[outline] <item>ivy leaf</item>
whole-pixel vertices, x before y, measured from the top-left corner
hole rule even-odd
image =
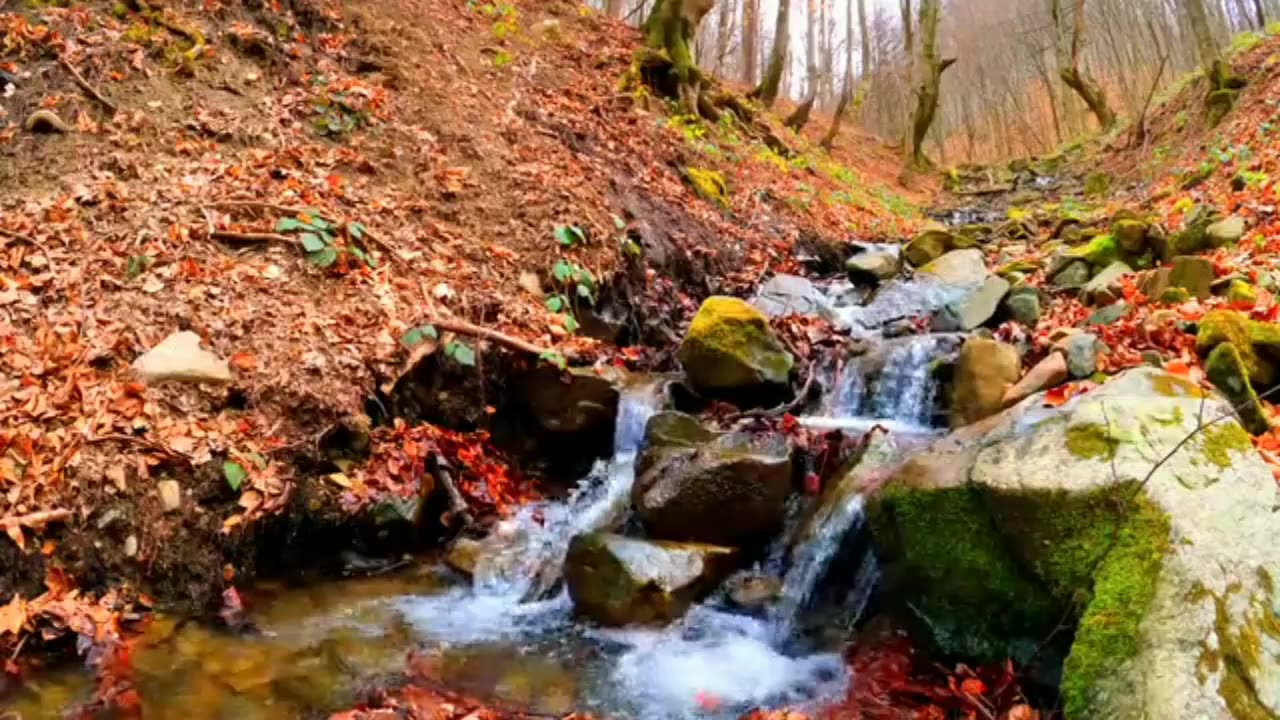
[[[476,358],[474,350],[469,346],[463,343],[454,341],[448,344],[445,349],[445,355],[459,364],[468,367],[474,367],[476,363]]]
[[[338,255],[337,250],[330,246],[326,246],[319,251],[310,253],[307,256],[309,261],[313,265],[320,268],[328,268],[336,262]]]
[[[547,299],[545,303],[547,309],[554,313],[559,313],[565,308],[565,301],[562,295],[556,295]]]
[[[612,218],[615,228],[620,231],[624,231],[626,228],[626,223],[621,217],[614,215]]]
[[[365,236],[366,232],[366,228],[362,223],[356,222],[348,223],[347,229],[351,237],[357,240],[362,240]]]
[[[564,317],[563,326],[567,332],[574,333],[578,330],[580,326],[577,320],[571,315],[565,315]]]
[[[275,227],[275,232],[280,233],[292,232],[304,229],[308,227],[306,224],[296,218],[281,218],[277,223]]]
[[[314,253],[322,250],[326,247],[326,243],[318,234],[311,232],[307,232],[300,235],[301,242],[304,250],[309,253]]]
[[[438,333],[434,326],[429,325],[425,325],[410,329],[402,337],[400,341],[406,347],[411,348],[416,346],[427,340],[434,341],[438,339]]]
[[[247,472],[239,463],[231,461],[227,461],[223,463],[223,473],[226,481],[233,491],[239,491],[247,477]]]
[[[587,300],[590,304],[594,305],[594,297],[590,288],[584,284],[578,284],[576,287],[578,296]]]
[[[558,261],[553,267],[553,277],[559,282],[563,283],[568,281],[571,277],[573,273],[573,269],[568,262],[562,259]]]
[[[548,351],[540,354],[539,359],[560,369],[563,370],[567,369],[567,360],[562,354],[555,352]]]
[[[554,232],[555,237],[559,244],[565,247],[571,247],[581,243],[585,243],[585,234],[578,226],[558,226]]]

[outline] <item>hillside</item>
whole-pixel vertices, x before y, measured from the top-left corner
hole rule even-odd
[[[788,158],[729,124],[709,126],[668,113],[661,99],[618,90],[639,38],[636,31],[567,2],[229,2],[36,4],[0,13],[5,38],[0,66],[15,81],[0,99],[0,344],[4,349],[0,399],[0,515],[10,535],[0,550],[0,596],[14,598],[2,615],[0,645],[33,651],[27,632],[44,629],[46,643],[68,638],[62,627],[103,637],[129,605],[216,609],[237,584],[323,559],[313,544],[342,547],[353,537],[382,537],[377,513],[432,494],[424,453],[438,449],[450,456],[473,514],[492,514],[538,487],[520,480],[485,434],[489,415],[508,416],[520,375],[543,360],[669,369],[671,343],[700,300],[713,292],[742,292],[767,272],[795,269],[797,245],[830,264],[850,237],[902,237],[913,224],[925,195],[894,187],[898,158],[871,138],[846,131],[832,156],[793,136]],[[214,356],[211,383],[143,382],[131,366],[176,331],[192,331]],[[443,372],[466,390],[405,400],[395,381],[417,367],[414,385],[431,388]],[[451,363],[429,356],[437,332]],[[579,312],[552,312],[566,292]]]

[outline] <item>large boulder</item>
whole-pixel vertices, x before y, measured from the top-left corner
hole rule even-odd
[[[678,357],[689,380],[696,389],[713,394],[730,393],[768,385],[781,386],[788,382],[793,360],[774,334],[765,315],[749,304],[737,298],[716,296],[706,300],[696,315],[678,351]]]
[[[890,586],[945,649],[970,655],[1024,658],[1039,651],[1065,617],[1077,626],[1061,680],[1066,717],[1135,720],[1157,718],[1275,718],[1280,711],[1280,640],[1276,617],[1280,607],[1273,580],[1280,574],[1280,516],[1272,511],[1280,499],[1275,480],[1221,395],[1207,395],[1195,384],[1152,367],[1124,372],[1101,387],[1058,408],[1047,410],[1036,396],[997,417],[943,439],[899,468],[870,508],[871,526]]]
[[[984,325],[996,315],[1002,301],[1010,290],[1010,283],[1003,278],[993,275],[987,277],[981,286],[966,298],[946,306],[937,312],[933,320],[934,331],[948,332],[973,330]]]
[[[565,561],[564,574],[569,595],[578,614],[607,626],[665,623],[681,617],[690,605],[714,589],[733,571],[737,553],[734,549],[708,545],[656,542],[603,533],[577,535],[570,541]]]
[[[609,368],[597,372],[591,369],[573,369],[562,371],[550,365],[543,364],[531,372],[522,384],[523,398],[530,413],[541,428],[553,433],[575,434],[611,428],[617,412],[620,395],[619,387],[625,380],[622,372]]]
[[[791,447],[784,437],[775,435],[754,436],[742,433],[716,433],[703,428],[693,417],[668,411],[651,418],[646,428],[646,447],[637,461],[637,475],[631,494],[633,507],[651,537],[665,540],[733,545],[757,541],[782,527],[786,502],[792,491]]]
[[[1021,360],[1017,349],[1011,345],[980,337],[973,337],[968,340],[961,349],[955,372],[951,414],[951,427],[965,426],[997,413],[1004,407],[1003,400],[1010,388],[1017,383],[1021,375]]]
[[[1220,345],[1228,342],[1234,345],[1254,387],[1269,388],[1277,382],[1277,362],[1280,362],[1280,325],[1252,320],[1243,313],[1227,310],[1213,310],[1200,320],[1197,338],[1197,351],[1206,357]]]

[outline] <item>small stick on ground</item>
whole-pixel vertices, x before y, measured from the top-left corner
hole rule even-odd
[[[74,65],[63,56],[59,55],[58,59],[60,64],[69,72],[78,86],[90,97],[102,105],[114,115],[118,110],[117,106],[110,100],[104,96],[87,81]]]
[[[280,205],[266,202],[247,200],[228,200],[211,203],[211,207],[224,208],[251,208],[275,213],[291,217],[302,215],[318,217],[332,224],[337,224],[333,218],[321,214],[318,210]],[[376,245],[387,255],[389,260],[394,262],[398,259],[395,248],[375,233],[365,227],[362,238]]]
[[[58,508],[56,509],[0,518],[0,527],[7,529],[13,527],[28,528],[39,527],[51,522],[65,521],[73,516],[70,510]]]
[[[486,339],[515,350],[539,356],[554,353],[550,349],[541,347],[527,341],[507,335],[499,331],[479,326],[460,320],[438,320],[427,320],[424,324],[431,325],[439,330],[452,332],[463,335]]]
[[[292,245],[298,244],[295,240],[287,236],[275,233],[235,232],[214,230],[211,235],[212,239],[244,244],[253,243],[272,243],[277,242]]]

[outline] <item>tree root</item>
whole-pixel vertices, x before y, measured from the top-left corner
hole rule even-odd
[[[446,462],[443,457],[437,455],[433,474],[444,489],[449,500],[449,508],[442,518],[442,525],[450,529],[454,529],[455,524],[461,523],[457,530],[462,531],[474,524],[474,518],[465,499],[454,482],[450,473]]]
[[[301,208],[248,200],[230,200],[211,203],[209,207],[222,208],[250,208],[275,213],[282,216],[293,217],[301,215],[315,216],[333,225],[342,224],[331,217],[325,216],[312,209]],[[395,262],[398,258],[395,248],[379,236],[366,227],[363,233],[363,239],[368,240],[388,255],[388,261]],[[269,238],[261,238],[257,241],[273,241],[280,236]]]
[[[538,356],[553,354],[554,351],[492,329],[479,326],[460,320],[436,320],[426,320],[424,324],[434,326],[437,330],[452,332],[462,335],[489,340],[510,349]]]
[[[76,84],[81,88],[84,93],[105,107],[108,111],[114,115],[118,110],[117,106],[103,95],[91,85],[87,81],[75,66],[62,55],[58,55],[58,61],[71,75]]]

